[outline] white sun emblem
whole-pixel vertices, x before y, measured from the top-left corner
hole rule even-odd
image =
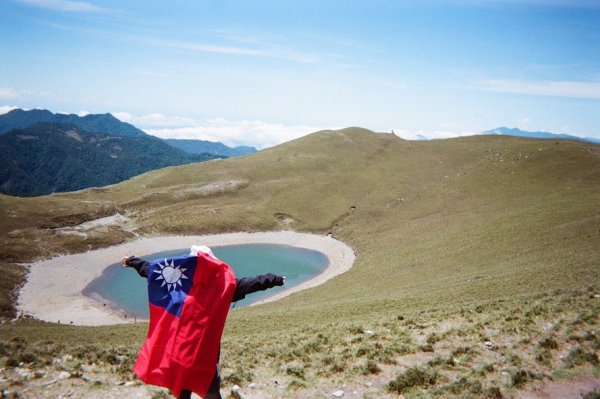
[[[177,288],[177,285],[182,286],[181,279],[188,279],[188,277],[183,273],[188,270],[185,268],[180,268],[180,266],[175,266],[173,260],[169,263],[167,259],[164,260],[164,265],[159,262],[158,266],[160,267],[160,270],[154,270],[154,272],[161,274],[155,280],[163,280],[161,287],[167,285],[168,291],[172,290]]]

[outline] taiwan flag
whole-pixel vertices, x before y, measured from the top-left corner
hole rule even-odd
[[[204,397],[215,375],[219,354],[221,337],[236,285],[236,280],[232,269],[225,263],[214,257],[207,247],[192,247],[192,255],[157,260],[150,262],[147,275],[150,318],[148,334],[134,368],[135,372],[141,380],[148,384],[165,387],[171,390],[175,396],[179,396],[182,389],[186,389]]]

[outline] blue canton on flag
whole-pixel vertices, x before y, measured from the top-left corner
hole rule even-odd
[[[197,256],[184,256],[152,261],[149,265],[148,272],[148,286],[149,302],[157,306],[163,307],[168,312],[177,317],[180,316],[184,301],[188,294],[193,283],[193,278],[197,265]]]

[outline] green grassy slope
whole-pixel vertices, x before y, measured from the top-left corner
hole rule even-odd
[[[600,146],[578,142],[485,136],[422,142],[405,141],[393,135],[353,128],[336,131],[322,131],[246,157],[169,168],[149,173],[108,188],[30,199],[0,196],[0,229],[5,247],[1,267],[58,252],[80,251],[134,238],[132,233],[115,227],[84,239],[56,235],[53,228],[119,212],[128,214],[137,224],[137,233],[146,235],[290,229],[332,235],[353,247],[358,258],[353,269],[323,285],[285,298],[275,303],[231,313],[226,333],[225,353],[237,353],[238,345],[255,346],[261,355],[266,357],[283,338],[296,334],[307,342],[317,336],[336,337],[339,331],[352,331],[352,325],[389,327],[387,323],[407,317],[427,322],[423,312],[436,312],[430,319],[455,318],[468,308],[482,306],[504,321],[508,314],[533,305],[536,297],[563,301],[600,290]],[[141,343],[143,328],[122,326],[110,330],[134,334]],[[40,330],[27,327],[32,340]],[[593,312],[597,324],[597,307],[581,310]],[[329,342],[328,350],[335,351],[336,344]],[[102,329],[95,329],[93,334],[104,334]],[[312,364],[309,370],[325,366]],[[483,339],[479,331],[474,340]]]

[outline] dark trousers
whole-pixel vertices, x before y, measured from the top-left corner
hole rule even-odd
[[[206,395],[203,399],[222,399],[222,396],[220,394],[220,375],[218,367],[213,379]],[[191,391],[187,390],[182,390],[180,395],[178,399],[191,399]]]

